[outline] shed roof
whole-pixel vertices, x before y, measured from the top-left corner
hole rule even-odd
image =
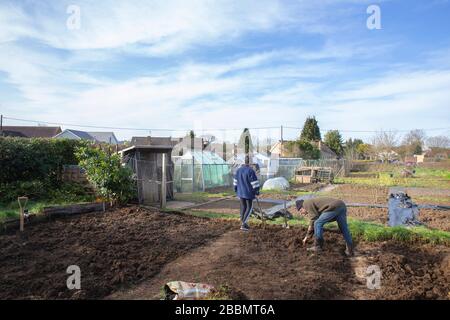
[[[128,153],[134,150],[162,150],[171,151],[173,147],[172,146],[164,145],[140,145],[136,146],[131,146],[120,151],[118,152],[123,154]]]
[[[171,145],[172,146],[179,142],[170,137],[153,137],[149,136],[147,137],[132,137],[131,144],[139,146],[152,145],[167,145],[167,146]]]

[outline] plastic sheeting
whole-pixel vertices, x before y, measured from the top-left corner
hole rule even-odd
[[[290,186],[288,181],[283,177],[276,177],[278,178],[273,178],[266,181],[264,184],[262,189],[265,190],[287,190],[289,187]]]
[[[417,205],[413,203],[410,197],[406,193],[400,192],[398,193],[391,193],[389,199],[388,203],[389,215],[389,220],[388,224],[392,227],[395,226],[412,226],[421,224],[418,219],[419,209]]]
[[[164,287],[164,289],[166,300],[194,300],[201,299],[206,297],[210,294],[216,290],[212,285],[197,283],[190,283],[182,281],[173,281],[167,283]]]

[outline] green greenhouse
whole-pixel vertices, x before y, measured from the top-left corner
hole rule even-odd
[[[231,170],[231,166],[224,161],[220,156],[215,153],[208,151],[190,151],[179,157],[172,157],[175,165],[174,170],[174,187],[177,192],[190,192],[203,191],[210,188],[225,186],[230,186],[232,182]]]

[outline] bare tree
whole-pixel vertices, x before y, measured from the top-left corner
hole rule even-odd
[[[372,149],[374,153],[375,157],[379,158],[384,161],[387,160],[392,160],[394,154],[393,149],[397,146],[398,142],[398,133],[394,131],[385,131],[381,130],[381,131],[376,132],[372,139]]]
[[[426,135],[424,131],[419,129],[415,129],[417,130],[412,130],[405,135],[403,141],[403,145],[405,146],[407,153],[411,154],[421,154],[425,143]]]
[[[430,148],[450,148],[450,138],[446,136],[436,136],[432,137],[429,137],[426,141],[426,145]]]

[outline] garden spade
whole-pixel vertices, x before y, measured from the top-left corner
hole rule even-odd
[[[20,231],[23,232],[24,230],[24,212],[28,201],[28,197],[18,197],[18,201],[20,209]]]

